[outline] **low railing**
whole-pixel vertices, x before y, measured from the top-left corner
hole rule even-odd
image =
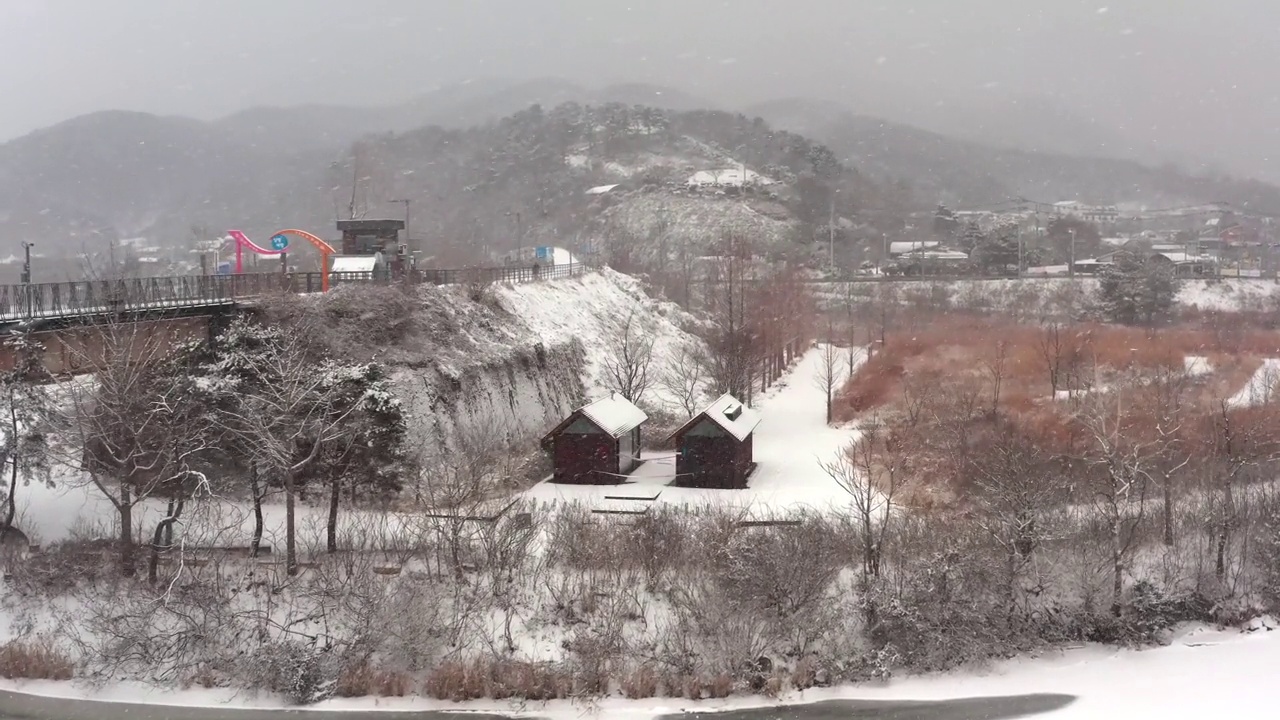
[[[185,307],[213,306],[276,293],[313,293],[322,291],[323,278],[320,272],[303,272],[137,278],[49,283],[0,285],[0,319],[47,318]],[[582,274],[584,266],[577,264],[547,267],[486,267],[451,269],[416,269],[401,277],[393,278],[381,272],[329,273],[329,283],[334,286],[353,283],[400,283],[444,285],[507,282],[528,282],[566,278]]]

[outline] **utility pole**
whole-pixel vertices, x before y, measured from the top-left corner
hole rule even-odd
[[[1075,263],[1076,265],[1076,230],[1072,227],[1069,231],[1070,239],[1070,250],[1068,272],[1070,278],[1074,279],[1076,272]]]
[[[829,265],[834,271],[834,246],[835,224],[835,195],[838,190],[832,193],[830,205],[829,230]]]
[[[27,285],[31,284],[31,249],[34,245],[34,243],[23,241],[22,246],[24,250],[24,262],[21,279],[22,284]]]
[[[27,315],[29,318],[33,313],[33,300],[31,282],[31,249],[34,244],[23,240],[22,246],[24,250],[24,263],[22,273],[22,279],[23,291],[25,295]]]
[[[1022,226],[1019,222],[1018,229],[1018,277],[1022,277],[1024,273],[1025,262],[1024,239]]]

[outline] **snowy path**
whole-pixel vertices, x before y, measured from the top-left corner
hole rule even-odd
[[[1243,388],[1227,400],[1227,406],[1233,408],[1249,407],[1266,404],[1271,400],[1275,385],[1280,376],[1280,359],[1265,359]]]
[[[655,502],[688,506],[714,506],[746,510],[759,519],[785,514],[802,508],[821,509],[847,505],[848,496],[822,469],[821,464],[833,458],[855,438],[857,432],[849,427],[828,427],[825,421],[825,395],[816,383],[822,359],[819,349],[811,349],[795,366],[756,406],[763,417],[755,432],[753,453],[757,468],[750,478],[746,490],[706,490],[665,486],[675,477],[674,457],[670,452],[651,458],[632,476],[633,482],[622,486],[582,486],[541,483],[525,493],[525,497],[542,502],[581,502],[596,506],[608,506],[607,496],[635,495],[662,492]],[[628,506],[635,507],[635,501],[625,501]]]

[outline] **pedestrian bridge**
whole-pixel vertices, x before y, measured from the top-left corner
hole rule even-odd
[[[0,326],[25,321],[91,320],[95,315],[136,316],[161,311],[185,310],[187,314],[199,314],[272,295],[317,293],[322,291],[323,275],[318,272],[152,277],[46,283],[0,285]],[[374,273],[328,273],[331,288],[353,283],[382,284],[397,282],[443,285],[506,282],[526,282],[570,277],[581,273],[584,266],[575,264],[543,267],[482,267],[447,269],[416,269],[397,279]]]

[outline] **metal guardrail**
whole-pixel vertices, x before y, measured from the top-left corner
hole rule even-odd
[[[293,294],[321,292],[323,275],[318,272],[297,273],[262,273],[227,275],[157,277],[51,283],[0,285],[0,320],[45,319],[99,314],[225,305],[270,294]],[[332,286],[353,283],[389,284],[396,282],[443,285],[513,282],[521,283],[568,278],[583,274],[584,265],[574,264],[548,267],[486,267],[447,269],[416,269],[401,277],[393,278],[381,273],[329,273]]]

